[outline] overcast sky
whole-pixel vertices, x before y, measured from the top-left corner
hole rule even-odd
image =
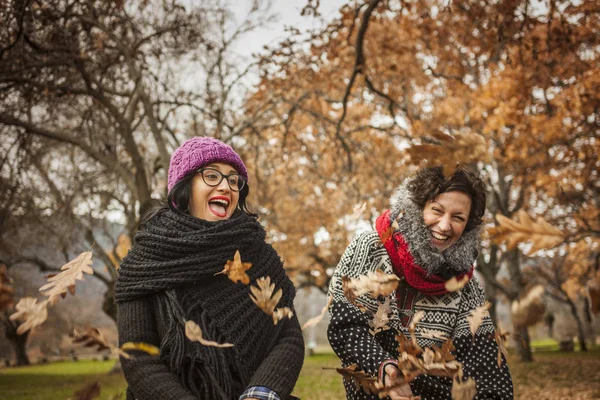
[[[307,4],[307,0],[273,0],[271,11],[277,15],[277,21],[262,29],[257,30],[249,35],[250,40],[246,40],[238,44],[238,51],[242,54],[250,56],[253,53],[260,52],[264,45],[275,44],[282,40],[286,35],[284,29],[285,26],[293,26],[302,31],[323,26],[324,22],[328,22],[338,15],[339,8],[344,4],[350,2],[347,0],[321,0],[319,8],[321,16],[317,18],[310,16],[301,16],[300,13],[303,7]],[[239,24],[251,6],[252,0],[228,0],[232,10],[236,13],[236,18]]]

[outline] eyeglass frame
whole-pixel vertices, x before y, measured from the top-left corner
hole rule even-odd
[[[246,181],[242,175],[236,172],[231,174],[226,175],[221,172],[217,169],[209,167],[203,167],[196,170],[196,173],[200,173],[202,177],[203,182],[207,185],[211,187],[216,187],[220,185],[223,179],[226,179],[228,186],[232,191],[236,192],[240,192],[246,185]],[[222,176],[218,183],[214,184],[209,184],[206,180],[203,173],[205,171],[213,171],[218,173]],[[232,187],[228,179],[228,178],[232,176],[238,176],[239,178],[238,182],[242,182],[241,186],[237,190]]]

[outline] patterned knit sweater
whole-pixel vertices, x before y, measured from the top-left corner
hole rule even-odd
[[[494,326],[488,315],[477,330],[474,341],[470,332],[467,316],[477,307],[484,304],[484,294],[474,276],[462,290],[438,296],[429,296],[419,292],[402,281],[391,302],[390,328],[374,335],[369,334],[370,323],[378,307],[385,299],[374,299],[367,295],[360,296],[359,302],[367,307],[368,312],[363,312],[347,300],[342,290],[342,277],[356,278],[378,268],[389,274],[395,274],[388,254],[376,232],[369,232],[357,236],[347,248],[340,261],[331,280],[329,294],[333,296],[333,302],[330,308],[331,320],[328,330],[328,340],[345,367],[356,362],[360,368],[373,376],[377,376],[380,367],[384,361],[398,357],[396,331],[408,335],[408,326],[414,313],[422,310],[425,314],[416,327],[416,338],[421,347],[441,346],[447,338],[451,338],[456,348],[455,356],[463,365],[465,376],[475,378],[477,386],[477,399],[513,399],[513,386],[505,358],[499,368],[497,361],[498,348],[494,338]],[[451,399],[452,379],[421,375],[410,384],[414,396],[420,396],[424,400]],[[356,389],[354,384],[345,380],[344,384],[348,399],[362,400],[379,398]]]

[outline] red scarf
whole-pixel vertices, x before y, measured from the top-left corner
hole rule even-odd
[[[376,221],[376,229],[389,256],[392,262],[395,273],[400,277],[404,277],[409,285],[421,292],[430,295],[442,295],[450,292],[445,287],[446,280],[440,276],[434,275],[430,275],[422,268],[415,263],[414,259],[409,250],[408,245],[399,231],[392,232],[390,217],[390,211],[388,210],[378,217]],[[471,279],[474,269],[472,266],[468,273],[456,276],[458,280],[462,279],[466,274]]]

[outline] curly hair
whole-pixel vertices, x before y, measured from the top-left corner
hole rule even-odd
[[[408,182],[407,187],[411,194],[411,198],[414,203],[424,208],[427,202],[436,198],[439,194],[452,191],[458,191],[467,194],[471,200],[471,209],[465,230],[469,231],[482,224],[486,206],[486,188],[480,174],[464,166],[458,167],[452,176],[445,177],[441,166],[435,167],[427,167],[419,169],[411,180]]]

